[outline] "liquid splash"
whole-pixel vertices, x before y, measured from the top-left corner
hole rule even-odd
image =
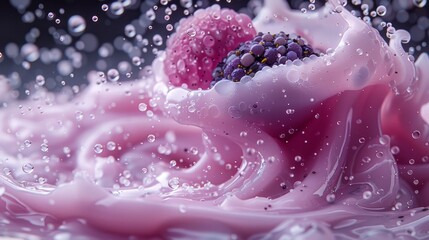
[[[22,238],[137,238],[158,236],[165,238],[195,238],[268,239],[275,238],[298,239],[424,239],[428,237],[427,188],[428,135],[427,86],[429,57],[423,52],[414,63],[401,45],[411,37],[406,31],[394,29],[388,33],[390,40],[388,45],[376,30],[344,8],[342,4],[332,1],[312,12],[294,11],[279,1],[266,1],[253,22],[257,31],[294,32],[303,36],[310,44],[326,53],[320,57],[294,61],[258,72],[250,81],[243,83],[220,81],[210,90],[191,90],[171,87],[162,67],[166,56],[161,52],[141,78],[135,81],[117,83],[119,71],[109,71],[105,74],[90,72],[88,86],[69,101],[47,91],[39,91],[31,95],[32,99],[24,101],[6,99],[6,104],[0,113],[2,137],[0,141],[1,162],[0,209],[2,236]],[[112,14],[119,14],[124,8],[111,4]]]

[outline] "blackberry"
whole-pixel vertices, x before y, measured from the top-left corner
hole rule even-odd
[[[252,77],[265,66],[273,67],[272,66],[286,63],[287,60],[303,59],[312,55],[319,56],[301,37],[281,32],[274,34],[267,33],[265,34],[260,32],[251,40],[240,44],[238,48],[229,52],[227,56],[219,63],[212,73],[213,79],[211,86],[223,79],[227,79],[238,83],[242,77],[247,76]]]

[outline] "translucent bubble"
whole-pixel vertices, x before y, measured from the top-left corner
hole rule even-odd
[[[172,31],[174,27],[173,26],[172,24],[167,24],[166,27],[167,32],[168,31]]]
[[[391,153],[394,155],[398,154],[400,151],[399,147],[397,146],[392,146],[391,149]]]
[[[48,145],[47,143],[42,143],[41,146],[41,148],[40,148],[42,152],[47,152],[49,150]]]
[[[140,103],[138,106],[139,111],[143,112],[147,110],[147,104],[145,103]]]
[[[43,75],[37,75],[36,77],[36,81],[37,85],[42,86],[45,84],[45,79]]]
[[[93,147],[95,153],[99,154],[103,152],[103,146],[100,144],[98,143],[94,145],[94,149]]]
[[[163,39],[161,35],[157,34],[156,33],[153,37],[153,41],[154,45],[159,46],[161,46],[163,43]]]
[[[302,157],[298,155],[297,156],[296,155],[294,159],[296,162],[300,162],[302,159]]]
[[[84,19],[84,18],[79,15],[75,15],[71,17],[70,17],[68,21],[68,27],[69,33],[73,34],[74,35],[78,35],[82,33],[86,28],[86,23]]]
[[[160,0],[161,5],[167,5],[168,4],[168,0]]]
[[[363,194],[363,199],[367,200],[371,198],[372,196],[372,192],[370,191],[364,191]]]
[[[384,16],[386,14],[387,10],[385,6],[381,5],[376,8],[376,13],[380,16]]]
[[[94,22],[97,22],[98,20],[98,16],[94,15],[92,18],[93,23]]]
[[[132,64],[135,66],[140,66],[142,62],[143,61],[139,58],[141,57],[135,56],[132,58]]]
[[[110,81],[115,82],[119,80],[119,73],[117,69],[109,69],[107,73],[107,79]]]
[[[187,35],[191,37],[195,37],[197,33],[196,34],[196,30],[193,28],[189,28],[189,30],[188,28],[186,32],[187,34]]]
[[[193,3],[192,4],[192,0],[180,0],[180,5],[184,8],[191,8]]]
[[[356,51],[359,56],[363,55],[363,50],[361,48],[357,48]]]
[[[47,16],[49,20],[53,20],[55,16],[55,14],[51,12],[50,11],[47,15]]]
[[[295,113],[295,110],[293,109],[287,109],[286,112],[286,114],[290,115],[291,114]]]
[[[26,139],[24,142],[24,146],[26,147],[30,147],[32,143],[30,140]]]
[[[332,194],[328,194],[326,197],[326,201],[329,203],[333,203],[335,200],[335,194],[331,193]]]
[[[107,4],[103,4],[101,7],[101,8],[103,11],[107,11],[109,8]]]
[[[110,9],[111,13],[113,13],[113,14],[118,16],[124,13],[124,9],[123,5],[119,2],[113,2],[112,4],[111,2]]]
[[[413,4],[417,7],[422,8],[426,5],[427,1],[428,0],[413,0]]]
[[[150,133],[147,137],[148,142],[153,143],[156,139],[155,135],[151,134]]]
[[[180,184],[179,178],[175,177],[174,177],[170,179],[169,178],[168,185],[171,189],[175,190],[179,188]]]
[[[153,9],[149,9],[145,14],[146,18],[151,21],[155,20],[156,16],[155,11],[154,13]]]
[[[25,173],[29,173],[33,172],[34,168],[34,167],[31,163],[27,163],[23,165],[22,168],[23,172]]]
[[[131,24],[127,24],[124,29],[124,32],[126,36],[131,38],[135,36],[136,35],[136,31],[135,27]]]
[[[31,43],[25,43],[21,48],[21,55],[25,60],[29,62],[33,62],[37,60],[38,59],[40,55],[39,50],[37,46]]]
[[[106,147],[109,151],[114,151],[116,148],[116,143],[112,141],[108,141],[110,142],[107,142]]]
[[[178,164],[177,163],[175,160],[171,160],[170,162],[170,166],[173,167],[174,167]]]
[[[420,131],[416,130],[412,132],[412,137],[413,139],[417,139],[420,138],[421,134]]]

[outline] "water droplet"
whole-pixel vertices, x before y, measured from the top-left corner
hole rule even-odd
[[[84,115],[83,116],[83,112],[79,111],[76,111],[75,115],[75,119],[78,121],[81,121],[82,120]]]
[[[294,114],[295,112],[295,110],[293,109],[287,109],[286,112],[286,114],[291,115],[289,114]]]
[[[41,146],[41,151],[43,152],[47,152],[49,150],[48,145],[47,143],[42,143]]]
[[[113,2],[110,6],[110,10],[113,14],[119,16],[117,15],[121,15],[124,11],[123,5],[119,2]]]
[[[384,16],[386,14],[387,10],[385,6],[381,5],[376,8],[376,13],[380,16]]]
[[[70,33],[74,35],[78,35],[82,33],[86,28],[86,23],[84,19],[84,18],[79,15],[75,15],[71,17],[70,17],[68,21],[68,29]]]
[[[329,193],[326,197],[326,201],[329,203],[333,203],[335,200],[335,196],[336,198],[335,194],[331,193],[330,195]]]
[[[106,147],[109,151],[114,151],[116,148],[116,143],[112,141],[108,141],[110,142],[107,142]]]
[[[296,162],[300,162],[302,159],[302,157],[298,155],[297,156],[296,155],[294,159]]]
[[[193,1],[191,0],[180,0],[180,5],[184,8],[191,8],[193,3]]]
[[[93,17],[92,15],[92,20],[93,22],[97,22],[98,20],[98,16],[94,15]]]
[[[372,196],[372,192],[370,191],[364,191],[363,194],[363,199],[367,200],[371,198]]]
[[[145,103],[140,103],[138,106],[139,111],[143,112],[147,110],[147,104]]]
[[[155,135],[151,134],[147,136],[147,138],[148,142],[153,143],[156,139]]]
[[[34,168],[34,167],[31,163],[27,163],[23,165],[22,168],[23,172],[28,174],[29,173],[33,172]]]
[[[100,144],[98,143],[94,145],[94,149],[93,147],[95,153],[99,154],[103,152],[103,146]]]
[[[107,11],[109,8],[107,4],[103,4],[101,7],[102,11]]]
[[[413,4],[417,7],[422,8],[427,4],[427,0],[413,0]]]
[[[420,131],[416,130],[412,132],[412,137],[413,139],[417,139],[420,138],[421,134]]]
[[[135,36],[136,35],[136,31],[135,27],[131,24],[127,24],[124,29],[124,32],[126,36],[131,38]]]
[[[178,189],[180,185],[180,182],[178,177],[174,177],[170,179],[169,178],[168,185],[169,187],[174,190]]]
[[[153,37],[153,41],[154,45],[159,46],[161,46],[163,43],[163,39],[161,35],[157,34],[156,33]]]
[[[363,50],[361,48],[357,48],[356,51],[359,56],[363,55]]]
[[[173,26],[172,24],[167,24],[166,27],[167,32],[168,31],[172,31],[174,27]]]
[[[27,140],[24,141],[24,146],[28,148],[29,147],[31,146],[32,142],[31,141],[27,139]]]
[[[37,85],[42,86],[45,84],[45,79],[43,75],[37,75],[36,77],[36,81]]]
[[[198,155],[199,151],[198,152],[198,148],[194,147],[191,147],[190,150],[189,150],[192,155]]]
[[[178,164],[177,163],[175,160],[171,160],[170,162],[170,166],[173,167],[174,167]]]
[[[391,153],[394,155],[398,154],[400,152],[400,148],[397,146],[392,146],[391,149]]]
[[[196,30],[193,28],[189,28],[189,30],[188,28],[186,32],[187,34],[187,35],[191,37],[195,37],[197,33],[196,34]]]
[[[111,82],[115,82],[119,80],[119,73],[117,69],[109,69],[107,73],[107,76],[108,80],[113,81]]]

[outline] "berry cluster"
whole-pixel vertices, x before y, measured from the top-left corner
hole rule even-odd
[[[181,86],[185,83],[189,89],[195,89],[200,88],[205,89],[209,87],[212,80],[212,71],[228,52],[234,49],[241,43],[252,39],[256,34],[250,18],[246,15],[237,13],[229,9],[221,9],[217,4],[206,9],[197,10],[194,15],[180,21],[175,33],[167,40],[166,59],[164,65],[165,71],[171,83],[175,86]]]
[[[253,77],[256,72],[260,71],[263,67],[267,66],[271,67],[275,65],[284,64],[288,60],[302,59],[314,55],[318,56],[318,54],[299,36],[279,32],[278,34],[268,34],[258,33],[257,35],[253,40],[242,43],[240,45],[237,49],[229,52],[226,58],[223,59],[214,70],[212,74],[213,78],[211,85],[212,86],[217,82],[223,79],[228,79],[238,83],[242,77],[247,76]]]

